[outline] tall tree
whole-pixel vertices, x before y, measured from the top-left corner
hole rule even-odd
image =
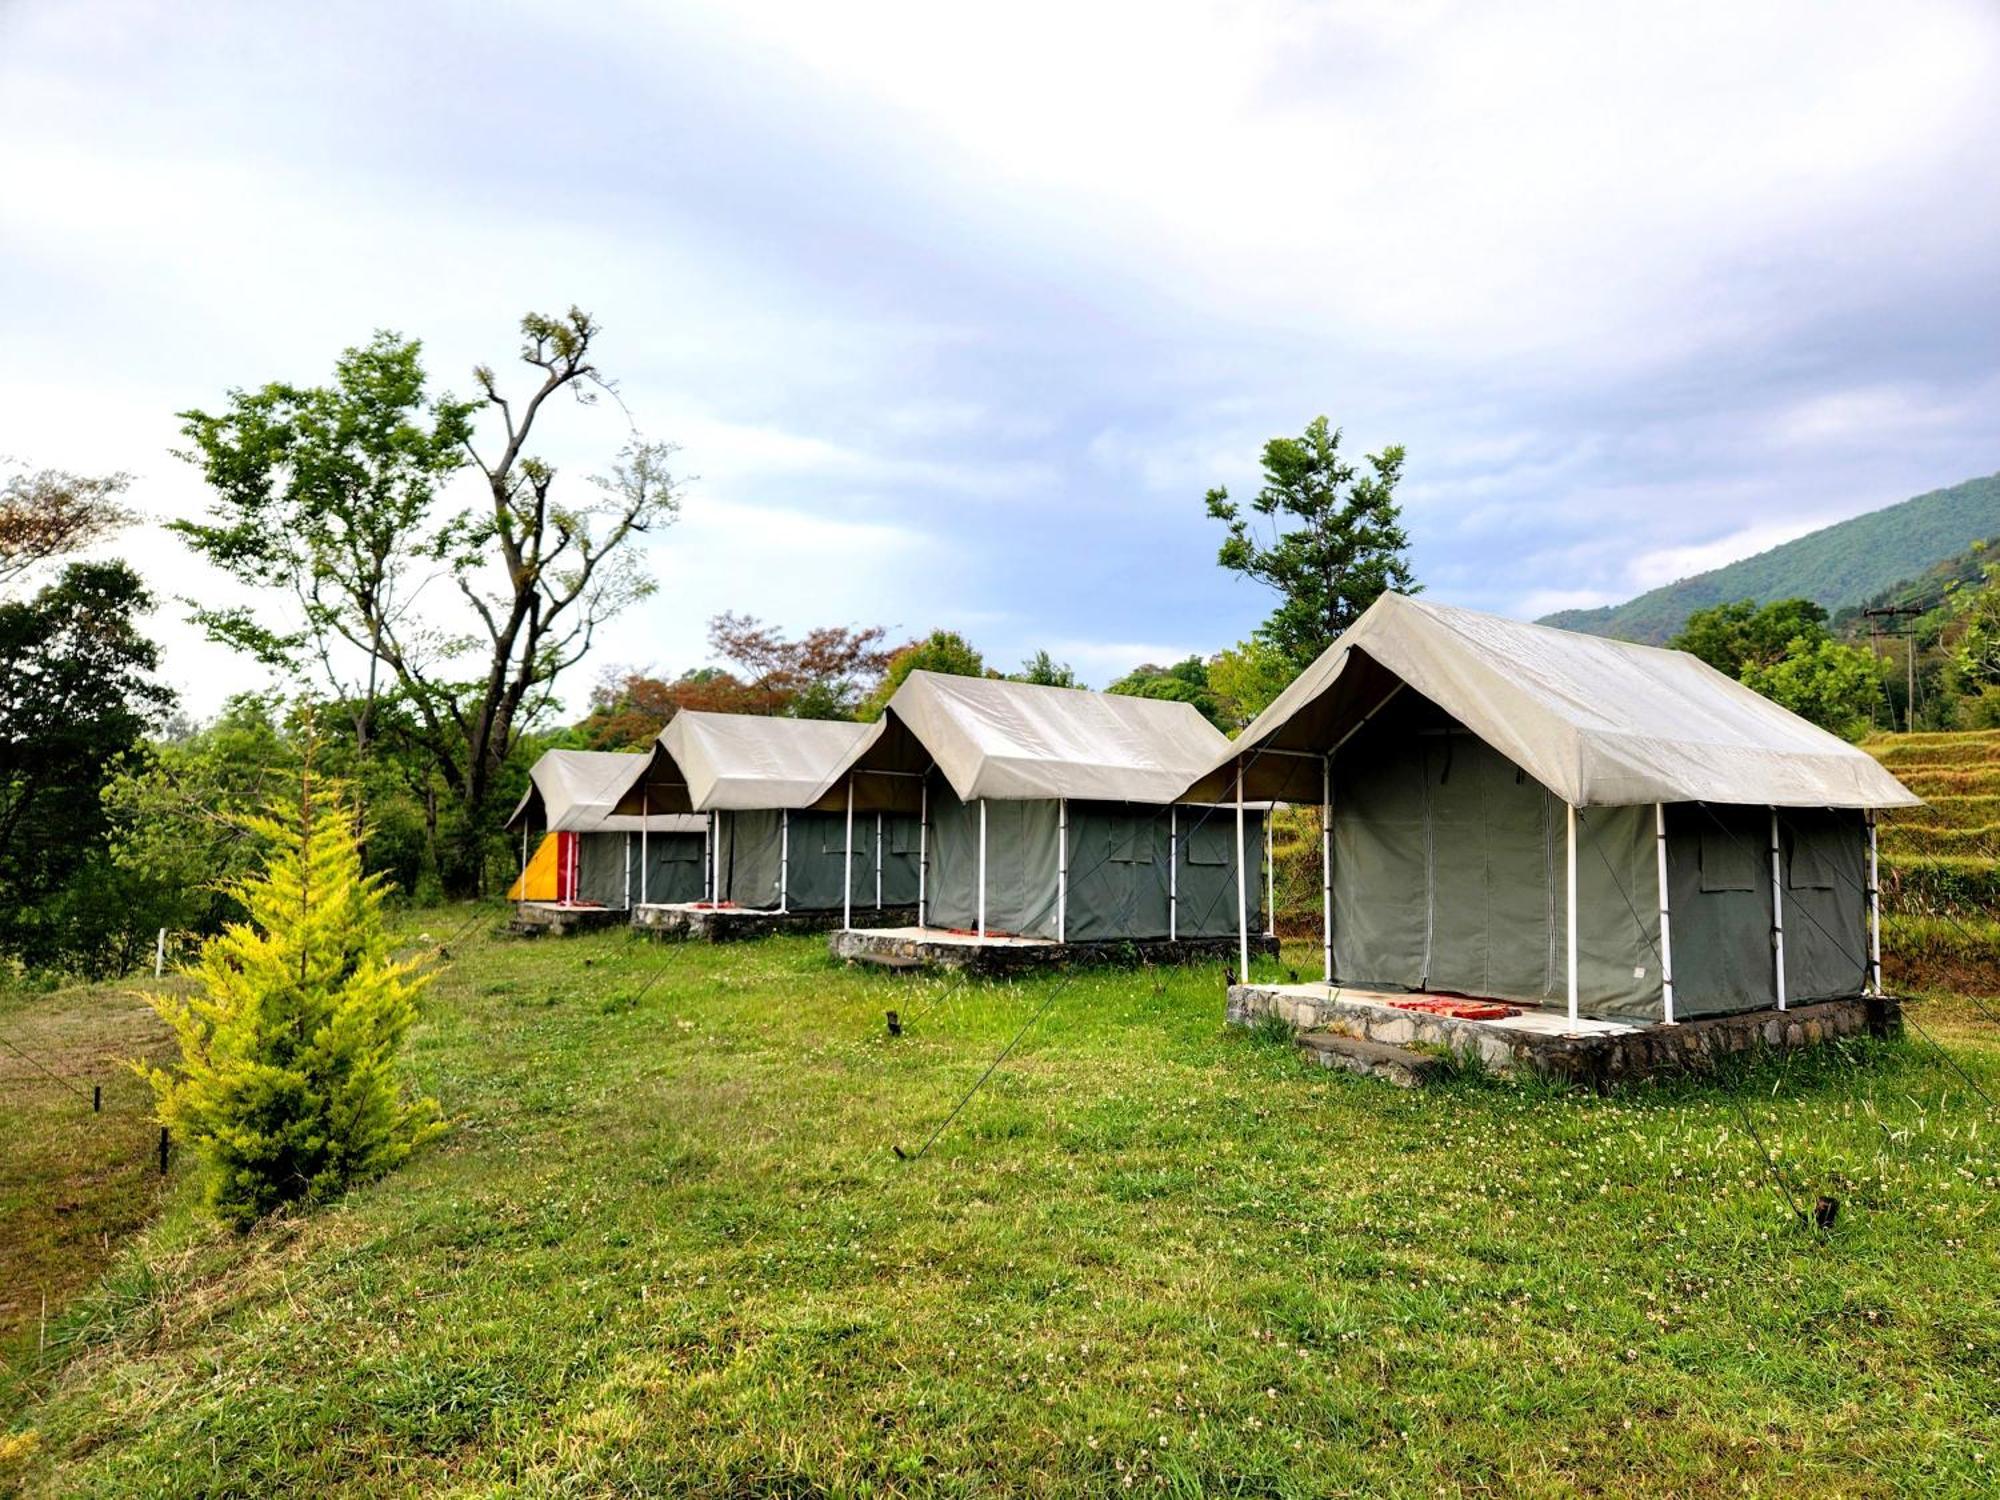
[[[1217,727],[1225,727],[1222,713],[1211,687],[1208,663],[1197,655],[1193,655],[1167,667],[1149,663],[1140,665],[1108,685],[1105,691],[1112,694],[1190,703]]]
[[[726,612],[709,621],[710,649],[719,657],[742,668],[742,680],[752,695],[763,695],[767,706],[742,710],[814,719],[851,719],[888,668],[892,653],[885,645],[887,634],[885,627],[818,627],[795,639],[753,617]]]
[[[558,488],[558,469],[529,450],[549,401],[566,392],[585,405],[613,388],[592,356],[600,325],[582,310],[524,317],[519,358],[534,373],[526,397],[508,397],[490,366],[476,369],[477,402],[426,398],[418,345],[389,334],[341,358],[334,388],[233,392],[224,414],[185,413],[191,453],[216,491],[210,523],[181,528],[193,549],[233,577],[263,590],[282,582],[298,607],[279,622],[260,609],[198,615],[217,638],[298,671],[311,667],[335,698],[368,704],[378,668],[393,677],[403,735],[424,754],[456,806],[456,843],[443,867],[445,889],[457,895],[479,890],[490,849],[497,785],[523,735],[552,704],[557,681],[587,653],[601,624],[656,588],[637,556],[636,539],[677,517],[680,496],[669,467],[674,447],[633,438],[588,489]],[[441,484],[463,457],[478,469],[485,495],[475,504],[444,514]],[[481,416],[499,429],[492,446],[476,439]]]
[[[39,564],[81,549],[130,523],[135,517],[117,499],[130,483],[130,475],[82,476],[64,470],[15,471],[0,486],[0,587],[7,587]]]
[[[869,721],[879,719],[889,700],[915,670],[924,670],[947,675],[982,677],[998,674],[989,672],[980,653],[961,635],[953,631],[937,630],[919,640],[910,643],[895,651],[881,681],[861,706],[859,717]]]
[[[1263,485],[1249,504],[1249,517],[1221,486],[1206,494],[1206,512],[1228,528],[1217,561],[1224,567],[1267,584],[1279,593],[1279,604],[1257,632],[1302,667],[1315,658],[1384,591],[1418,592],[1406,558],[1409,543],[1393,496],[1406,454],[1400,445],[1367,457],[1365,475],[1340,456],[1341,434],[1322,416],[1312,419],[1301,438],[1273,438],[1262,450]],[[1253,537],[1251,515],[1272,521],[1270,542]]]

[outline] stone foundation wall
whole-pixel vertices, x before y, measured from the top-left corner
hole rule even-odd
[[[1801,1048],[1848,1036],[1896,1034],[1902,1025],[1897,999],[1860,997],[1797,1006],[1783,1012],[1767,1010],[1581,1037],[1551,1036],[1418,1012],[1402,1012],[1364,1001],[1291,995],[1267,987],[1238,985],[1230,987],[1225,1016],[1231,1024],[1248,1026],[1270,1017],[1301,1031],[1328,1030],[1388,1045],[1421,1044],[1449,1049],[1499,1074],[1529,1070],[1594,1088],[1666,1071],[1701,1071],[1724,1057],[1761,1048]]]
[[[1179,965],[1205,960],[1234,961],[1238,951],[1236,937],[1223,937],[1181,940],[1154,939],[1093,942],[977,945],[969,942],[949,943],[926,940],[920,937],[859,930],[829,934],[829,953],[835,960],[851,960],[865,954],[916,960],[927,965],[988,975],[1003,975],[1079,965],[1140,967],[1147,965]],[[1261,956],[1276,956],[1278,940],[1258,935],[1251,939],[1251,953]]]
[[[631,922],[635,931],[654,938],[723,942],[781,934],[817,934],[840,926],[841,914],[838,910],[779,913],[723,908],[699,909],[677,906],[644,906],[636,908]],[[867,919],[890,925],[905,925],[915,920],[914,906],[867,911]]]
[[[533,903],[516,903],[508,920],[506,930],[513,935],[525,937],[564,936],[577,931],[620,924],[627,920],[628,914],[623,908],[565,908]]]

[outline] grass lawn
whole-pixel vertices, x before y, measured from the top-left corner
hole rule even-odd
[[[179,1176],[158,1219],[59,1317],[0,1412],[0,1478],[35,1494],[1255,1493],[1992,1494],[2000,1461],[2000,1172],[1990,1111],[1920,1037],[1762,1063],[1721,1085],[1678,1083],[1595,1097],[1469,1077],[1418,1095],[1307,1068],[1281,1040],[1225,1030],[1217,968],[970,985],[834,969],[816,939],[661,949],[613,932],[537,944],[468,937],[428,998],[411,1065],[454,1126],[403,1171],[321,1212],[236,1237],[202,1222]],[[1916,1014],[1988,1093],[2000,1096],[2000,1030],[1941,999]],[[1830,1236],[1795,1228],[1738,1113],[1741,1102],[1797,1192],[1843,1201]],[[1020,1026],[1048,1010],[921,1160],[914,1153]],[[133,1019],[129,1003],[103,990],[95,1025]]]

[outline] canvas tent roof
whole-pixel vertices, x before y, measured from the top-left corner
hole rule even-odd
[[[827,785],[854,768],[919,770],[933,761],[962,801],[1064,799],[1164,803],[1174,801],[1193,778],[1226,750],[1228,741],[1190,704],[983,678],[960,677],[918,671],[911,674]]]
[[[643,792],[651,791],[651,805],[684,801],[692,811],[800,808],[811,804],[832,778],[835,770],[870,727],[852,722],[807,720],[682,710],[662,730],[650,757],[639,757],[640,765],[629,773],[618,800],[623,811],[638,812]]]
[[[538,825],[551,832],[701,832],[704,819],[682,815],[659,814],[648,817],[618,814],[613,810],[620,794],[647,758],[640,753],[552,750],[544,753],[530,770],[530,786],[505,825],[508,829]]]
[[[1867,808],[1909,805],[1919,801],[1868,754],[1733,681],[1689,654],[1605,639],[1388,594],[1383,596],[1208,766],[1193,790],[1211,796],[1228,795],[1238,754],[1253,756],[1245,771],[1246,794],[1318,798],[1316,757],[1353,730],[1402,685],[1429,699],[1560,798],[1580,807],[1692,801],[1760,805]]]

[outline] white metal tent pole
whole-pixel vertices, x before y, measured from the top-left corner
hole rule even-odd
[[[1235,844],[1239,929],[1239,969],[1241,982],[1247,985],[1250,978],[1247,909],[1247,879],[1245,842],[1244,765],[1240,756],[1237,763],[1235,811]]]
[[[1267,807],[1264,814],[1264,846],[1267,879],[1265,936],[1275,936],[1275,852],[1274,805]]]
[[[1773,905],[1772,940],[1776,1005],[1780,1011],[1788,1008],[1785,973],[1782,883],[1782,855],[1778,809],[1773,805],[1770,809],[1770,855]]]
[[[1663,1006],[1663,1020],[1668,1024],[1675,1024],[1675,997],[1672,973],[1667,841],[1663,804],[1656,803],[1655,808],[1660,934],[1660,951]]]
[[[884,814],[878,810],[875,823],[874,868],[875,888],[875,908],[879,911],[883,905],[883,864]]]
[[[624,904],[628,910],[632,904],[632,842],[628,831],[623,847],[624,861]]]
[[[919,884],[917,920],[919,928],[924,926],[926,919],[927,878],[927,840],[928,818],[927,787],[928,777],[927,772],[920,787]]]
[[[1878,997],[1882,994],[1881,971],[1879,887],[1877,852],[1877,822],[1875,809],[1869,809],[1866,814],[1869,848],[1868,887],[1868,919],[1870,934],[1870,955],[1869,992]]]
[[[1332,922],[1333,917],[1331,816],[1332,807],[1331,778],[1332,756],[1330,752],[1323,758],[1322,849],[1323,959],[1325,983],[1330,986],[1333,982]]]
[[[852,845],[854,801],[854,781],[850,775],[847,788],[845,819],[845,846],[843,866],[843,931],[851,930]]]
[[[784,808],[781,812],[781,855],[779,912],[784,915],[788,910],[789,818],[789,810]]]
[[[710,902],[719,905],[721,901],[720,886],[720,826],[719,811],[709,811],[705,831],[705,855],[707,895]]]
[[[1178,897],[1178,880],[1179,848],[1177,818],[1177,805],[1170,806],[1169,888],[1169,941],[1177,941]]]
[[[1066,912],[1068,863],[1067,856],[1067,798],[1059,798],[1058,883],[1058,943],[1066,942]]]
[[[1574,804],[1567,804],[1566,845],[1566,984],[1568,1017],[1573,1022],[1579,1018],[1577,879],[1577,812]]]
[[[977,935],[983,940],[986,935],[987,894],[987,826],[986,801],[983,797],[979,802],[978,863]]]
[[[649,881],[649,818],[648,814],[649,802],[646,789],[642,785],[640,899],[641,906],[648,904]]]

